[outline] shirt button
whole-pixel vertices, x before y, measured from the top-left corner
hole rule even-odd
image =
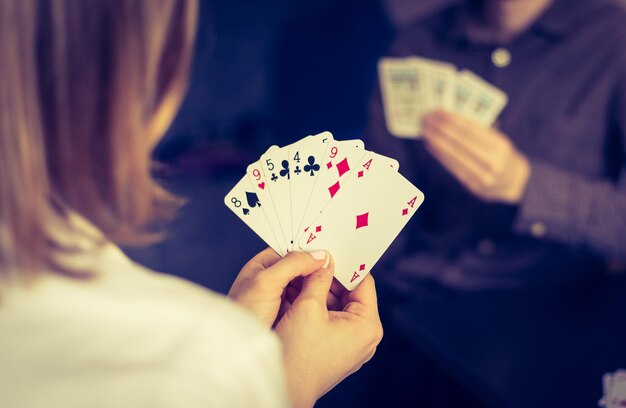
[[[534,222],[530,227],[530,231],[533,236],[537,238],[543,237],[545,234],[547,229],[546,228],[545,224],[544,224],[540,222]]]
[[[495,245],[493,241],[489,239],[481,239],[478,243],[477,248],[479,253],[483,255],[492,255],[495,251]]]
[[[499,68],[503,68],[507,66],[511,63],[511,53],[505,48],[500,47],[494,50],[491,55],[491,59],[494,65]]]

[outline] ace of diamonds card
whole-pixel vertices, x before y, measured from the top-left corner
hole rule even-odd
[[[400,232],[424,200],[424,196],[422,192],[388,164],[383,157],[372,152],[368,152],[352,172],[344,190],[311,225],[308,231],[300,238],[299,245],[302,250],[309,251],[320,249],[328,250],[332,254],[335,264],[335,277],[347,290],[353,290],[369,272]]]

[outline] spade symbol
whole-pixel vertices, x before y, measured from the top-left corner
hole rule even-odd
[[[248,210],[250,209],[244,208],[243,207],[243,211],[242,209],[244,215],[248,215],[250,211]]]
[[[250,192],[246,192],[246,197],[248,205],[252,208],[256,207],[256,206],[260,207],[262,205],[261,204],[256,193]]]
[[[314,176],[316,171],[319,171],[320,167],[319,164],[315,164],[315,157],[313,156],[309,156],[307,160],[308,164],[304,166],[304,171],[306,172],[310,172],[310,176]]]

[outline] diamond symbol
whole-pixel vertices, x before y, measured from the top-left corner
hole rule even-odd
[[[356,229],[357,229],[368,226],[368,217],[369,213],[363,213],[365,214],[357,215],[356,220]]]
[[[349,164],[348,163],[347,158],[344,158],[342,161],[337,164],[337,168],[339,176],[340,177],[344,174],[350,170]]]
[[[358,174],[359,179],[361,177],[363,177],[364,173],[363,171],[359,171]]]
[[[322,231],[322,227],[321,225],[317,225],[315,230],[317,231],[315,232],[320,232]]]
[[[409,209],[405,208],[402,210],[402,214],[403,216],[408,214],[408,210]]]
[[[332,161],[330,161],[326,164],[327,168],[328,169],[329,169],[333,166]]]
[[[363,271],[365,268],[365,264],[361,264],[359,268],[359,271]]]
[[[332,185],[328,188],[331,198],[337,193],[340,188],[340,185],[338,181]]]

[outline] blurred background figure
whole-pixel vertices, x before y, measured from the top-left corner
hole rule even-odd
[[[624,296],[614,288],[624,285],[624,279],[609,277],[609,261],[626,259],[626,190],[623,177],[626,140],[626,14],[619,6],[600,1],[524,0],[520,1],[484,0],[452,5],[409,26],[396,35],[388,55],[401,57],[415,55],[452,63],[460,69],[469,69],[507,93],[510,100],[495,129],[487,129],[457,114],[440,112],[428,115],[423,121],[423,141],[397,139],[388,134],[378,91],[373,97],[367,133],[371,147],[399,159],[404,173],[424,189],[427,199],[416,223],[410,224],[405,244],[379,273],[385,283],[383,303],[387,304],[387,353],[378,360],[382,366],[375,383],[390,393],[373,391],[371,396],[381,402],[393,397],[415,395],[411,379],[419,379],[424,355],[467,387],[476,397],[473,403],[500,406],[591,406],[599,399],[602,374],[624,362],[626,331],[618,325],[626,315]]]
[[[584,406],[595,405],[602,394],[601,375],[626,365],[625,334],[620,324],[626,316],[626,283],[618,271],[624,258],[626,200],[621,176],[624,157],[625,44],[623,1],[584,0],[518,1],[399,0],[267,2],[209,0],[201,2],[200,32],[190,91],[174,126],[156,153],[171,165],[161,173],[168,186],[191,199],[171,231],[172,239],[146,250],[129,252],[138,260],[225,292],[234,277],[198,275],[199,266],[209,262],[222,270],[237,271],[237,258],[215,255],[242,251],[251,255],[265,246],[250,233],[220,202],[244,167],[271,144],[283,144],[326,129],[343,138],[366,136],[366,146],[400,159],[402,173],[424,190],[427,201],[396,247],[375,271],[386,306],[386,337],[375,363],[320,401],[321,406],[348,404],[399,406],[406,399],[429,406]],[[424,141],[398,140],[386,132],[378,91],[375,63],[383,56],[416,55],[449,62],[475,72],[507,93],[510,100],[495,129],[481,132],[448,116],[432,116]],[[516,182],[483,169],[509,170],[522,162]],[[486,185],[468,182],[466,174],[491,180]]]

